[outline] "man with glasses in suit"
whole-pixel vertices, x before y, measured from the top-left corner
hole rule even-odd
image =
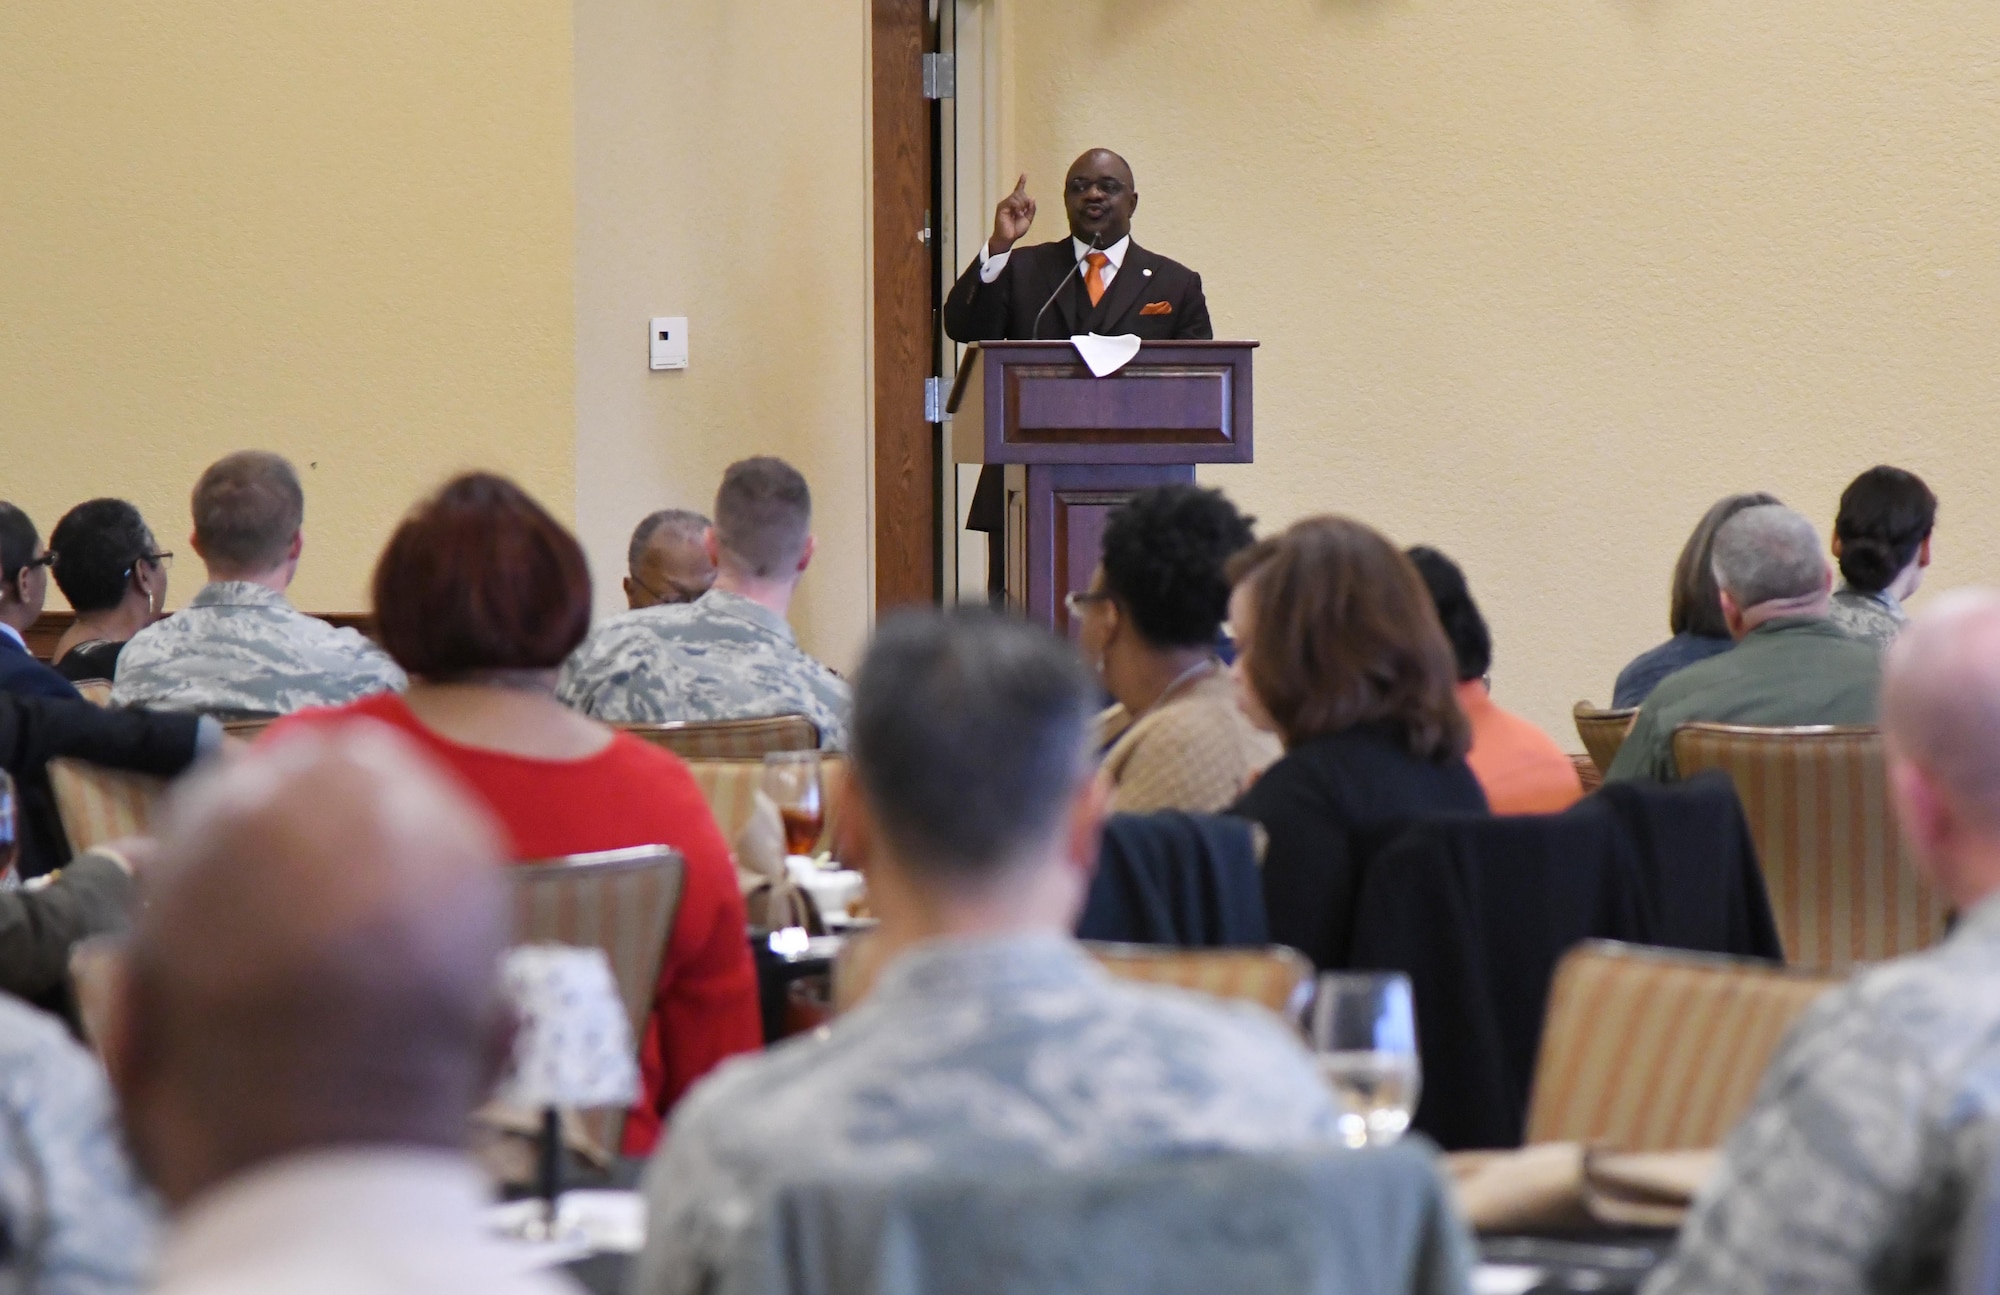
[[[27,646],[25,634],[42,614],[49,583],[48,568],[54,560],[27,514],[11,503],[0,503],[0,691],[24,695],[80,699],[72,683],[47,665],[36,659]]]
[[[1034,221],[1038,204],[1027,192],[1025,173],[997,207],[991,237],[951,290],[944,305],[945,332],[956,342],[1060,339],[1083,333],[1137,336],[1145,340],[1209,339],[1214,336],[1199,274],[1183,265],[1144,248],[1131,239],[1131,225],[1139,197],[1130,166],[1119,154],[1100,148],[1085,152],[1068,168],[1063,191],[1070,236],[1053,242],[1015,249]],[[997,596],[1004,591],[1003,480],[1000,470],[991,466],[983,468],[965,525],[989,534],[989,590]]]

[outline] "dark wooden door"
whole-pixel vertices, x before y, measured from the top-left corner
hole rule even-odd
[[[936,373],[937,339],[933,218],[936,188],[937,109],[924,93],[921,57],[936,46],[927,0],[872,0],[875,423],[874,427],[876,610],[939,598],[939,435],[926,416],[924,383]]]

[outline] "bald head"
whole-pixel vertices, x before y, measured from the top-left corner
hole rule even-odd
[[[1110,248],[1129,234],[1138,196],[1132,170],[1119,154],[1099,147],[1083,153],[1072,164],[1065,177],[1064,202],[1073,238],[1087,243],[1094,241],[1099,248]]]
[[[1968,589],[1945,594],[1905,629],[1886,658],[1881,720],[1889,747],[1902,827],[1924,864],[1961,909],[2000,887],[2000,590]]]
[[[508,1030],[496,994],[496,967],[508,934],[497,836],[482,812],[433,772],[403,738],[377,725],[355,725],[330,735],[299,733],[196,783],[175,800],[131,942],[123,995],[107,1050],[139,1158],[171,1204],[264,1159],[318,1147],[354,1145],[456,1146],[503,1053]]]
[[[1831,575],[1812,524],[1802,515],[1778,503],[1745,508],[1728,519],[1716,532],[1711,559],[1718,588],[1726,600],[1726,615],[1732,603],[1735,612],[1752,626],[1777,614],[1825,614]]]

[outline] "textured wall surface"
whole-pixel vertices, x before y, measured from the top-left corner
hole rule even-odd
[[[1034,239],[1060,233],[1057,191],[1069,158],[1097,143],[1125,151],[1138,173],[1138,240],[1203,271],[1220,334],[1259,337],[1257,465],[1208,474],[1272,527],[1319,510],[1355,513],[1404,543],[1433,542],[1462,560],[1496,630],[1495,694],[1577,747],[1566,709],[1580,696],[1605,701],[1618,666],[1665,635],[1665,590],[1674,554],[1706,504],[1732,489],[1769,488],[1829,529],[1840,488],[1859,469],[1888,460],[1926,475],[1944,502],[1930,587],[2000,578],[2000,515],[1987,506],[2000,473],[2000,361],[1991,341],[2000,270],[2000,9],[1963,0],[1916,6],[1841,0],[1558,0],[1542,4],[1475,0],[996,0],[1005,6],[1011,132],[1000,163],[1006,183],[1025,168],[1044,206]]]
[[[804,644],[840,669],[853,665],[869,621],[868,329],[867,6],[854,0],[783,0],[773,4],[575,0],[576,114],[577,516],[597,580],[599,615],[624,607],[619,585],[630,528],[648,511],[673,505],[708,512],[724,466],[751,453],[780,454],[806,474],[814,490],[820,551],[793,611]],[[649,372],[645,329],[654,314],[690,317],[691,366],[683,372]]]
[[[572,501],[571,78],[569,6],[551,0],[442,0],[421,4],[185,0],[171,5],[20,0],[0,6],[0,493],[27,508],[46,532],[69,505],[98,493],[131,497],[182,560],[172,579],[176,606],[201,582],[188,545],[187,491],[203,465],[229,450],[259,445],[291,455],[306,479],[307,553],[293,596],[308,609],[363,608],[368,574],[391,525],[419,491],[458,466],[487,465],[510,471],[565,516]]]

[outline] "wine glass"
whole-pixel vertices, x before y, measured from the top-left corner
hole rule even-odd
[[[1410,981],[1402,973],[1328,973],[1320,976],[1307,1006],[1303,1025],[1323,1076],[1337,1098],[1341,1138],[1351,1147],[1380,1146],[1395,1142],[1408,1127],[1420,1093],[1421,1075]]]
[[[821,835],[824,823],[824,809],[820,751],[809,750],[767,753],[763,758],[762,789],[778,807],[784,829],[787,853],[793,856],[810,856]]]
[[[16,787],[13,780],[4,770],[0,770],[0,891],[18,889],[21,883],[18,870],[20,825]]]

